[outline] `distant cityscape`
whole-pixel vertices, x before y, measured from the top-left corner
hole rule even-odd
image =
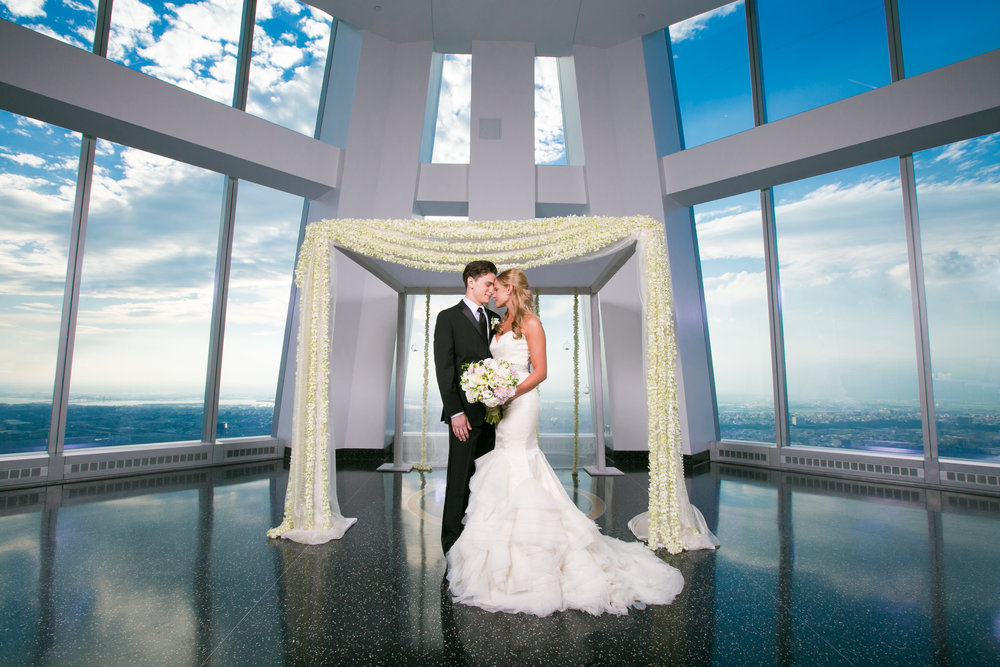
[[[144,403],[125,402],[118,404],[69,404],[65,440],[65,448],[114,446],[182,441],[199,441],[201,437],[203,403]],[[0,403],[0,454],[37,451],[45,451],[48,442],[51,407],[50,403]],[[217,432],[219,438],[270,435],[274,405],[255,403],[220,405]]]
[[[790,405],[789,431],[792,445],[813,446],[914,455],[923,455],[923,435],[919,408],[895,405],[854,405],[849,408],[820,404]],[[941,406],[936,407],[939,457],[982,459],[1000,458],[1000,410],[986,406]],[[775,443],[773,406],[758,404],[719,404],[720,437],[724,439]]]
[[[915,455],[922,455],[922,436],[919,410],[904,406],[855,405],[851,407],[815,405],[791,407],[790,431],[792,444]],[[69,404],[65,440],[66,448],[128,445],[197,440],[201,439],[202,403],[172,403],[105,402]],[[1000,459],[1000,411],[984,407],[971,409],[937,408],[940,457],[976,459]],[[43,402],[0,402],[0,454],[42,451],[47,447],[51,405]],[[719,404],[720,431],[722,439],[774,443],[773,407],[757,404]],[[217,427],[218,438],[269,435],[274,405],[263,402],[220,405]],[[573,433],[573,406],[571,401],[545,401],[538,431],[543,434]],[[423,406],[409,404],[404,407],[404,432],[420,433],[423,421]],[[580,405],[579,433],[592,435],[594,427],[589,406]],[[428,431],[442,430],[439,405],[427,405]]]

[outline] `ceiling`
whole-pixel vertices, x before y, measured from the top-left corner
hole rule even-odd
[[[623,241],[587,258],[580,258],[564,263],[541,266],[524,270],[532,287],[551,293],[572,293],[575,288],[585,294],[599,291],[606,283],[634,254],[636,245],[634,240]],[[423,294],[428,287],[434,293],[462,293],[462,283],[459,273],[440,273],[415,269],[369,257],[338,247],[339,254],[345,255],[398,292]],[[509,266],[499,266],[501,271]]]
[[[435,50],[442,53],[470,53],[472,40],[530,42],[536,43],[536,54],[542,56],[569,56],[575,44],[607,48],[664,28],[672,24],[726,4],[732,0],[307,0],[311,4],[350,24],[398,43],[433,40]]]

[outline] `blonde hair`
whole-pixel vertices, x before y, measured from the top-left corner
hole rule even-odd
[[[508,312],[512,318],[511,326],[515,339],[519,339],[523,336],[522,325],[526,315],[533,315],[533,297],[530,286],[523,271],[515,267],[504,271],[496,276],[496,283],[505,286],[513,286],[509,301],[506,306]]]

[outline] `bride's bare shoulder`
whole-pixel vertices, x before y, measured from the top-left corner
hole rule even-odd
[[[532,314],[524,317],[522,324],[522,330],[528,333],[543,333],[544,331],[539,318]]]

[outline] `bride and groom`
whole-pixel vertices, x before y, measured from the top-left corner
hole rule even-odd
[[[499,274],[491,261],[473,261],[463,271],[466,294],[460,303],[439,313],[434,332],[435,369],[443,404],[442,420],[449,424],[449,454],[442,525],[442,545],[447,560],[449,589],[455,601],[492,611],[523,612],[542,616],[571,608],[593,613],[626,614],[630,607],[670,603],[683,587],[683,576],[640,543],[622,541],[602,535],[597,525],[575,506],[537,445],[537,430],[540,402],[537,386],[546,378],[545,332],[532,310],[532,293],[522,270],[509,269]],[[468,401],[459,384],[464,365],[490,357],[508,361],[520,380],[513,398],[505,404],[501,421],[495,427],[485,421],[485,406]],[[504,315],[485,309],[491,298]]]

